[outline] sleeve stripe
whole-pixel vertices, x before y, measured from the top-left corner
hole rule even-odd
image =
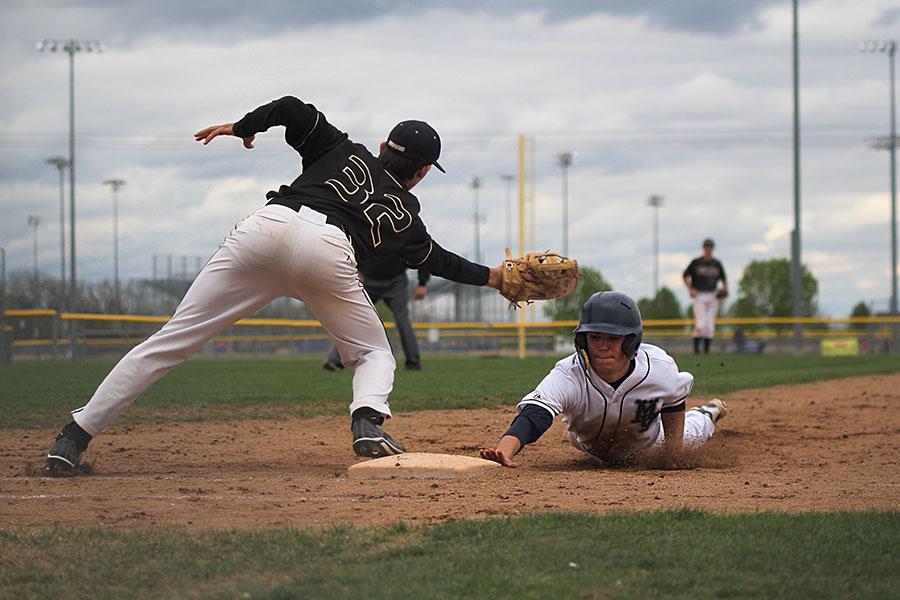
[[[431,254],[433,249],[433,241],[429,241],[429,248],[428,252],[425,257],[420,261],[417,263],[408,263],[411,267],[415,267],[424,263],[425,263]]]
[[[534,405],[542,407],[546,409],[553,417],[557,416],[558,412],[553,408],[549,405],[536,399],[530,398],[524,400],[520,402],[518,406],[529,405]]]
[[[686,407],[686,403],[687,395],[678,401],[674,404],[663,407],[660,412],[662,413],[679,412],[683,412]]]

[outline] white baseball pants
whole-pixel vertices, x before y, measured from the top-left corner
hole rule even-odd
[[[683,438],[683,444],[685,448],[696,448],[707,442],[714,434],[716,430],[715,424],[707,415],[695,410],[687,410],[685,414],[685,418]],[[572,431],[568,431],[567,435],[571,446],[590,454],[583,444]],[[665,437],[663,428],[660,426],[658,437],[650,446],[661,446],[664,442]],[[631,450],[636,452],[641,449],[636,447]],[[595,456],[599,460],[604,461]]]
[[[683,444],[685,448],[696,448],[707,442],[713,435],[716,429],[715,425],[710,417],[696,410],[686,410],[685,417],[683,439]],[[656,444],[660,445],[664,442],[665,436],[663,428],[660,428],[660,433],[658,438]]]
[[[358,278],[356,261],[351,243],[338,227],[328,224],[324,215],[305,207],[298,212],[284,206],[270,205],[261,208],[238,224],[198,275],[170,320],[156,333],[128,353],[110,372],[85,406],[73,412],[75,422],[93,436],[112,424],[119,414],[151,385],[203,347],[207,342],[240,319],[250,316],[279,296],[291,296],[305,303],[334,340],[345,365],[355,368],[351,411],[368,406],[390,418],[388,396],[392,389],[395,363],[384,327]]]
[[[695,323],[695,327],[693,333],[693,337],[698,338],[706,338],[713,339],[715,330],[715,323],[719,306],[719,301],[716,296],[716,292],[698,292],[696,297],[693,300],[693,311]]]

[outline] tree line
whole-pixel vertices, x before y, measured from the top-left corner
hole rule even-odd
[[[735,317],[793,317],[793,308],[790,261],[786,259],[753,260],[745,269],[738,285],[737,297],[719,314]],[[571,296],[549,302],[545,307],[545,315],[554,320],[578,320],[581,307],[592,293],[614,289],[598,270],[587,267],[580,267],[581,276],[576,290]],[[682,307],[674,292],[667,287],[662,287],[653,298],[643,297],[637,300],[643,319],[673,319],[692,318],[691,306]],[[803,316],[810,317],[819,316],[818,296],[818,281],[806,266],[802,264],[803,298]],[[871,310],[865,302],[861,301],[854,306],[850,316],[871,316]]]

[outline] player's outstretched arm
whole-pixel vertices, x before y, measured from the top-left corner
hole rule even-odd
[[[480,454],[481,458],[497,462],[503,466],[510,468],[517,468],[518,464],[512,461],[512,457],[516,455],[521,448],[521,442],[515,436],[505,435],[501,440],[496,449],[490,449],[484,448],[480,450]]]
[[[225,135],[234,136],[233,123],[227,123],[223,124],[210,126],[199,131],[194,134],[196,141],[201,142],[206,145],[215,138],[221,135]],[[245,148],[250,149],[254,148],[254,143],[255,135],[243,138],[243,144]]]

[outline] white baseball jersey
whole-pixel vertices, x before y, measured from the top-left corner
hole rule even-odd
[[[576,353],[559,361],[533,392],[525,396],[518,406],[518,410],[527,405],[536,405],[545,408],[555,417],[561,414],[568,427],[570,440],[577,447],[605,461],[617,461],[632,455],[635,451],[652,446],[662,438],[660,413],[684,411],[686,400],[692,389],[694,378],[689,372],[679,372],[674,360],[661,348],[648,344],[641,344],[635,356],[635,367],[631,374],[615,389],[584,365]]]

